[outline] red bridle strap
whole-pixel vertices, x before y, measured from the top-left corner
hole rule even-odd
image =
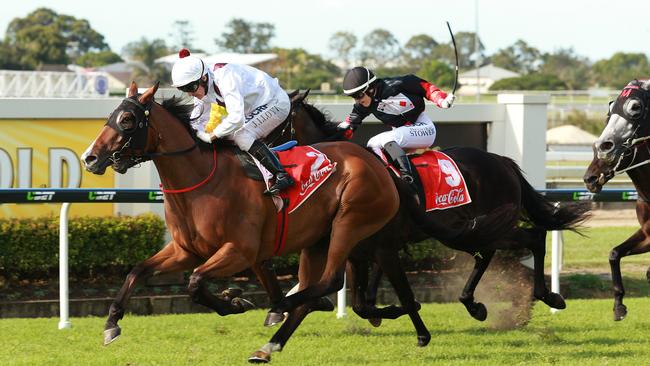
[[[202,186],[208,182],[214,175],[216,171],[217,165],[217,155],[216,146],[213,145],[214,149],[213,150],[213,159],[214,161],[212,170],[208,176],[204,180],[193,186],[181,189],[164,189],[161,183],[160,187],[163,193],[168,193],[174,194],[181,193],[185,193],[196,189]]]

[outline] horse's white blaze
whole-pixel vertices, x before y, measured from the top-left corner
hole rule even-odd
[[[624,118],[617,114],[612,114],[609,119],[607,124],[601,135],[596,142],[597,145],[605,141],[609,140],[613,141],[620,140],[625,140],[632,136],[633,132],[633,127],[631,123]]]

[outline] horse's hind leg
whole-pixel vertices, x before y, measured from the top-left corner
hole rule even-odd
[[[398,252],[391,250],[386,250],[378,249],[376,253],[376,258],[383,271],[393,286],[399,299],[404,311],[408,314],[416,330],[418,341],[418,346],[424,347],[429,343],[431,336],[423,322],[418,312],[421,307],[415,300],[414,295],[399,259]]]
[[[253,304],[246,300],[238,297],[234,298],[213,295],[205,285],[205,280],[217,277],[227,277],[246,269],[250,266],[250,262],[246,256],[242,254],[234,243],[228,242],[223,245],[218,251],[203,264],[195,269],[189,279],[188,290],[193,301],[197,303],[205,306],[213,310],[222,316],[241,313],[254,308]]]
[[[137,265],[130,271],[123,285],[109,309],[109,316],[105,324],[104,337],[104,345],[107,345],[117,339],[121,332],[118,322],[123,316],[129,299],[136,284],[155,274],[175,272],[182,271],[193,267],[200,262],[200,259],[182,249],[173,242],[170,242],[161,250],[152,257]]]
[[[639,230],[624,242],[611,250],[609,257],[614,293],[614,306],[613,310],[614,314],[614,320],[619,321],[624,319],[627,313],[627,309],[623,302],[625,291],[622,279],[620,264],[621,259],[626,256],[640,254],[650,251],[650,239],[646,236],[642,230]]]
[[[477,286],[494,255],[495,251],[494,250],[486,251],[473,252],[475,261],[474,267],[458,300],[464,305],[471,316],[480,321],[484,321],[487,317],[487,310],[484,304],[475,302],[474,299],[474,293]]]
[[[517,242],[521,243],[532,251],[534,262],[534,287],[533,294],[536,299],[540,300],[552,308],[559,309],[566,309],[566,304],[563,298],[560,294],[551,292],[546,285],[544,274],[544,263],[546,251],[546,238],[547,230],[540,228],[529,228],[525,229],[519,229],[516,235],[518,237]]]

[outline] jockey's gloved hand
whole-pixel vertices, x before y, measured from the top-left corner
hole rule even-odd
[[[212,133],[208,133],[203,131],[197,131],[197,133],[196,134],[199,139],[209,144],[216,138]]]
[[[439,107],[445,109],[452,107],[453,104],[455,99],[456,98],[454,94],[450,93],[444,98],[444,99],[440,101]]]
[[[348,140],[352,138],[353,136],[354,129],[347,119],[346,120],[342,122],[337,125],[337,129],[343,133],[343,137]]]

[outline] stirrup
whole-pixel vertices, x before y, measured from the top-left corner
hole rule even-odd
[[[413,184],[414,180],[413,176],[408,172],[400,171],[400,175],[402,180],[403,180],[409,184]]]
[[[294,181],[292,177],[288,174],[284,174],[281,178],[276,178],[275,183],[264,192],[265,195],[278,195],[281,191],[294,185]]]

